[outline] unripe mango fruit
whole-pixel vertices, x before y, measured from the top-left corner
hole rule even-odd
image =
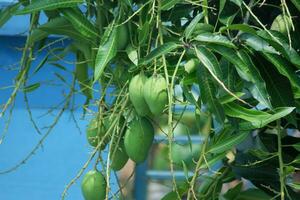
[[[95,147],[99,144],[97,143],[100,142],[104,136],[106,132],[105,123],[106,120],[104,120],[97,122],[97,121],[96,117],[95,119],[91,120],[86,131],[86,135],[88,142],[91,146]],[[104,141],[100,148],[103,149],[104,149],[109,140],[109,137],[107,137]]]
[[[87,172],[82,181],[81,186],[82,193],[84,197],[85,200],[104,200],[106,195],[106,181],[104,176],[99,171],[95,170],[90,170],[92,171]]]
[[[154,75],[148,79],[145,84],[143,89],[144,91],[144,97],[150,110],[152,114],[156,116],[161,114],[165,108],[168,102],[167,84],[165,79],[163,76],[159,75]]]
[[[121,140],[118,147],[117,148],[114,154],[114,156],[111,162],[111,165],[110,165],[113,170],[118,171],[124,167],[127,162],[129,158],[127,154],[125,149],[124,142],[125,141]]]
[[[141,163],[146,160],[148,153],[153,142],[154,136],[154,129],[151,123],[145,118],[139,118],[132,121],[131,121],[125,135],[124,143],[126,152],[130,159],[137,163]]]
[[[145,82],[147,81],[147,77],[142,73],[140,73],[132,78],[129,85],[129,96],[132,103],[136,111],[139,116],[145,116],[150,114],[151,113],[149,108],[144,97],[144,90],[143,90]]]

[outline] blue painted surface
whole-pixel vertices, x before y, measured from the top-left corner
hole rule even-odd
[[[67,183],[72,179],[87,160],[92,150],[86,141],[85,134],[80,134],[70,117],[70,112],[65,112],[60,121],[49,136],[43,145],[43,149],[39,149],[35,155],[25,164],[16,171],[4,175],[0,175],[0,199],[3,200],[50,200],[59,199]],[[15,165],[19,161],[28,154],[41,138],[41,136],[37,134],[28,118],[28,114],[24,107],[24,99],[22,93],[18,93],[16,100],[13,118],[6,137],[2,144],[0,144],[0,171],[4,170]],[[0,89],[0,104],[5,103],[13,88],[7,89],[2,88],[13,84],[13,79],[17,73],[17,62],[20,58],[21,52],[15,48],[24,46],[24,38],[13,36],[0,36]],[[69,92],[63,84],[55,86],[42,83],[42,86],[37,90],[29,94],[30,104],[33,109],[32,112],[40,127],[48,126],[53,121],[53,116],[49,115],[41,117],[46,112],[50,105],[58,104],[63,99],[63,94]],[[45,65],[38,74],[32,76],[29,84],[38,82],[45,80],[58,82],[54,74],[56,72],[61,73],[68,82],[72,79],[71,74],[56,68],[50,65]],[[67,199],[78,200],[82,199],[79,180],[70,190]],[[84,131],[88,120],[80,120],[81,113],[77,112],[75,115],[78,121],[80,128]],[[35,67],[40,62],[47,52],[45,50],[34,62]],[[0,121],[0,130],[2,131],[8,115],[6,114]],[[79,94],[76,98],[77,105],[84,102],[85,98]],[[72,70],[74,65],[61,62],[67,69]],[[117,186],[114,177],[112,183],[112,189],[116,192]],[[73,55],[68,55],[65,60],[71,61],[74,60]],[[45,128],[42,132],[45,133]]]

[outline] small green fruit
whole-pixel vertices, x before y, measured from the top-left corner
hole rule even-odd
[[[147,104],[144,97],[144,92],[143,88],[146,81],[147,81],[147,77],[142,73],[140,73],[132,78],[129,85],[129,96],[132,103],[136,111],[139,116],[145,116],[150,114],[151,113]]]
[[[199,63],[200,62],[196,59],[195,58],[188,60],[185,64],[184,66],[185,70],[187,73],[191,73],[195,71],[197,66]]]
[[[87,138],[88,142],[91,146],[96,147],[101,140],[105,135],[106,133],[107,119],[105,119],[101,121],[97,122],[97,119],[93,119],[88,126],[86,133]],[[104,141],[100,148],[103,150],[109,141],[109,137],[106,137]]]
[[[91,170],[93,171],[89,171],[84,177],[81,184],[81,189],[85,200],[104,200],[106,195],[106,184],[105,177],[99,172],[95,170]]]
[[[128,26],[127,28],[126,24],[124,24],[120,26],[117,29],[117,49],[120,50],[124,50],[126,47],[128,43],[129,37]]]
[[[135,119],[131,121],[125,135],[124,143],[126,152],[129,157],[130,158],[137,163],[141,163],[146,160],[149,151],[153,141],[154,137],[154,129],[151,123],[145,118],[138,118],[140,119]]]
[[[124,144],[124,140],[120,141],[119,146],[118,146],[111,163],[111,168],[116,171],[117,171],[123,168],[127,162],[129,158],[126,152]]]
[[[144,86],[144,97],[149,107],[152,114],[156,115],[156,116],[161,114],[165,108],[168,102],[167,85],[166,81],[164,77],[160,75],[153,75],[153,76],[149,78],[146,82]]]
[[[277,16],[273,22],[271,26],[271,30],[275,30],[281,32],[281,33],[286,34],[288,33],[288,29],[290,31],[292,27],[292,23],[289,17],[285,15],[280,14],[280,15]]]

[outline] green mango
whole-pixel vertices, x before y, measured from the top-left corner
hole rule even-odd
[[[168,102],[167,84],[165,79],[163,76],[159,75],[153,75],[153,76],[149,78],[146,82],[144,86],[144,97],[149,107],[152,114],[156,116],[162,114],[162,113],[166,106]]]
[[[287,34],[289,29],[289,31],[291,31],[292,25],[292,23],[289,17],[285,15],[284,15],[281,14],[277,16],[274,20],[271,26],[271,30],[275,30],[280,32],[284,34]]]
[[[128,26],[127,28],[126,24],[124,24],[122,25],[117,27],[117,49],[120,50],[124,50],[128,44],[129,39],[129,35]]]
[[[96,118],[94,119],[92,119],[88,126],[87,130],[86,131],[86,135],[88,142],[91,146],[96,147],[106,133],[106,131],[108,123],[108,119],[106,118],[103,120],[99,122],[98,123]],[[106,146],[110,139],[110,137],[106,137],[106,138],[100,148],[103,150]],[[99,126],[101,127],[98,127]]]
[[[86,174],[83,178],[81,185],[82,194],[83,194],[85,200],[104,200],[106,195],[106,181],[104,176],[100,172],[95,170],[92,170],[87,173]]]
[[[185,63],[184,67],[186,72],[190,74],[191,73],[195,71],[197,66],[198,64],[199,66],[199,61],[196,59],[194,58],[189,60]]]
[[[145,100],[144,96],[144,92],[143,88],[146,81],[147,81],[147,77],[142,73],[140,73],[132,78],[129,85],[129,96],[132,103],[136,111],[139,116],[145,116],[150,114],[151,113],[149,108]]]
[[[124,142],[126,152],[130,159],[137,163],[141,163],[146,160],[154,138],[154,129],[151,123],[145,118],[139,118],[132,121],[131,121],[127,130],[126,130]]]
[[[129,158],[127,154],[125,149],[124,142],[125,141],[121,140],[118,147],[117,146],[117,150],[116,150],[113,158],[111,162],[111,165],[110,165],[113,170],[118,171],[124,167],[127,162]]]

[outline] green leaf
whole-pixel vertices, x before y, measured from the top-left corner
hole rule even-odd
[[[40,83],[34,83],[36,84],[32,84],[28,86],[27,86],[23,89],[24,90],[22,91],[26,93],[31,92],[39,88],[40,87]]]
[[[37,28],[38,29],[34,29],[29,37],[29,44],[31,44],[31,45],[35,43],[48,37],[49,34],[45,31],[41,30]]]
[[[220,153],[225,152],[231,149],[238,144],[239,144],[245,140],[248,137],[249,131],[243,131],[245,132],[240,132],[237,134],[233,134],[229,137],[223,139],[216,143],[211,145],[208,149],[207,152],[210,153]]]
[[[209,72],[214,74],[217,78],[221,80],[222,78],[222,72],[217,59],[214,54],[210,52],[207,48],[203,47],[197,47],[199,48],[195,48],[196,55],[200,62],[207,68]]]
[[[168,10],[175,6],[177,3],[181,2],[181,0],[162,0],[161,3],[161,10]]]
[[[296,190],[300,190],[300,183],[288,183],[286,184]]]
[[[270,123],[276,120],[284,117],[291,113],[295,108],[296,107],[287,107],[277,108],[273,110],[273,114],[257,110],[249,109],[243,107],[237,104],[233,103],[229,103],[224,105],[223,105],[226,116],[227,115],[234,118],[238,118],[243,119],[251,123],[251,125],[247,124],[241,124],[243,125],[243,129],[241,130],[249,130],[246,128],[250,128],[250,126],[257,128],[261,128]]]
[[[223,198],[227,200],[234,200],[238,197],[242,190],[243,182],[239,182],[241,183],[238,183],[235,187],[231,188],[224,194],[223,193]]]
[[[216,97],[216,92],[215,87],[211,79],[211,77],[207,71],[206,68],[201,65],[200,66],[197,70],[197,76],[199,81],[199,85],[201,94],[201,99],[204,104],[208,106],[208,108],[215,117],[217,121],[221,124],[223,124],[225,119],[225,116],[224,111],[222,106]]]
[[[251,189],[249,189],[241,192],[237,198],[236,200],[268,200],[272,198],[272,197],[268,195],[261,190],[253,188]]]
[[[164,44],[160,46],[159,46],[153,50],[143,59],[141,61],[140,65],[144,65],[149,63],[158,57],[159,57],[166,54],[179,47],[179,45],[173,42],[169,42]]]
[[[104,70],[106,66],[110,61],[113,57],[114,58],[117,52],[117,44],[116,29],[114,29],[111,33],[111,34],[107,42],[99,47],[96,57],[95,66],[94,78],[94,82],[98,81],[101,77]]]
[[[278,54],[278,53],[271,45],[261,38],[255,35],[246,33],[242,33],[239,38],[243,41],[245,42],[245,44],[257,51],[261,51],[267,53]]]
[[[298,151],[300,151],[300,143],[295,143],[297,144],[293,144],[292,147],[296,149]]]
[[[254,29],[250,26],[246,24],[231,24],[233,25],[226,26],[222,26],[219,30],[219,32],[223,33],[224,32],[227,30],[238,30],[243,32],[246,33],[254,34],[254,35],[256,34],[256,30]]]
[[[195,17],[193,19],[186,28],[184,32],[184,36],[188,39],[189,39],[199,21],[203,18],[203,13],[200,13]]]
[[[246,53],[242,51],[238,52],[230,48],[224,46],[212,44],[208,47],[222,56],[234,65],[237,71],[241,78],[249,82],[254,83],[251,85],[250,92],[252,93],[253,97],[257,99],[259,102],[268,107],[272,107],[270,106],[270,102],[265,86],[265,84],[261,76],[249,57]]]
[[[246,53],[247,52],[242,50],[238,52],[238,54],[239,56],[248,68],[251,74],[252,81],[250,81],[254,84],[249,85],[248,88],[255,99],[257,99],[260,103],[269,108],[273,108],[272,107],[270,100],[270,99],[266,85],[266,84],[260,73],[256,67],[253,63],[250,56]]]
[[[270,36],[267,32],[263,31],[257,31],[258,35],[263,38],[279,52],[292,63],[300,69],[300,56],[294,48],[290,47],[286,37],[282,34],[278,32],[274,31],[269,31],[271,32],[273,37]]]
[[[65,17],[74,27],[79,32],[84,36],[87,37],[96,39],[94,38],[97,38],[99,36],[97,30],[93,24],[84,16],[78,8],[66,8],[60,10],[61,12]]]
[[[135,65],[137,66],[138,64],[138,55],[137,50],[132,47],[134,46],[128,45],[126,49],[126,54],[127,52],[128,57],[134,64]]]
[[[34,74],[35,74],[44,66],[48,59],[50,54],[48,53],[42,60],[35,69],[33,73]]]
[[[300,0],[291,0],[291,1],[300,12]]]
[[[13,16],[21,4],[20,3],[16,3],[16,4],[11,5],[7,7],[2,10],[0,10],[0,28]]]
[[[221,104],[225,104],[231,102],[232,102],[237,99],[237,98],[231,95],[227,95],[220,97],[219,100]],[[233,94],[237,95],[236,96],[240,98],[241,97],[246,94],[242,92],[237,92]]]
[[[92,44],[96,42],[84,36],[75,29],[74,28],[72,24],[64,17],[59,17],[54,19],[53,19],[46,23],[40,26],[39,29],[48,33],[49,34],[64,35],[68,36],[73,39],[77,41],[80,41],[86,43],[90,43]]]
[[[92,99],[92,87],[90,79],[89,81],[88,70],[88,66],[87,64],[84,56],[83,53],[79,52],[78,51],[76,57],[77,57],[75,69],[75,76],[79,84],[82,94],[84,94],[87,98],[88,99]]]
[[[261,63],[259,68],[261,71],[261,73],[265,80],[268,92],[271,98],[271,102],[274,107],[294,107],[295,103],[292,88],[289,79],[279,73],[278,72],[274,67],[267,62],[262,62],[264,63]],[[289,121],[288,122],[296,126],[296,113],[294,112],[289,115],[285,118]],[[261,60],[258,58],[257,56],[257,60]]]
[[[210,43],[217,44],[229,47],[230,48],[236,48],[236,46],[226,37],[222,35],[218,35],[211,33],[203,33],[198,35],[193,39],[197,41]]]
[[[52,10],[60,8],[64,8],[71,7],[75,6],[80,3],[83,3],[83,0],[39,0],[31,2],[28,6],[27,6],[21,10],[15,13],[18,15],[27,14],[38,11],[45,10]]]
[[[201,165],[199,169],[205,169],[213,167],[213,165],[220,161],[226,156],[226,152],[222,152],[218,153],[220,154],[214,155],[210,158],[206,158],[207,160],[207,162],[205,162]]]
[[[293,66],[291,66],[291,64],[281,57],[277,55],[265,53],[263,53],[263,56],[276,67],[279,72],[280,73],[288,78],[291,83],[294,87],[300,88],[300,79],[293,70]]]

